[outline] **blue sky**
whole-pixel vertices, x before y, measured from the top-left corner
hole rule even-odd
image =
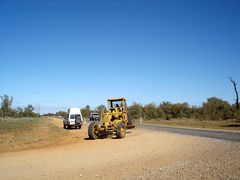
[[[234,103],[234,93],[228,77],[232,77],[240,83],[240,1],[228,0],[201,0],[197,1],[185,0],[181,1],[175,0],[164,1],[146,0],[99,1],[63,0],[48,0],[44,1],[28,0],[19,1],[7,0],[0,0],[0,95],[6,94],[14,97],[14,107],[30,104],[40,107],[41,113],[63,110],[73,106],[83,107],[88,104],[92,107],[102,104],[106,104],[106,99],[110,97],[127,97],[128,103],[137,102],[144,104],[152,102],[160,103],[161,101],[182,102],[187,102],[192,105],[199,105],[209,97],[215,96]]]

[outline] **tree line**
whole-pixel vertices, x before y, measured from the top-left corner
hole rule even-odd
[[[154,119],[162,119],[169,120],[173,118],[177,118],[179,119],[184,118],[188,118],[202,120],[216,120],[237,119],[238,117],[237,104],[231,104],[226,101],[216,97],[212,97],[208,98],[206,102],[203,102],[201,106],[190,106],[187,102],[181,103],[173,103],[165,101],[157,105],[156,103],[151,103],[144,105],[140,103],[134,102],[132,105],[128,106],[128,110],[129,116],[134,119],[138,119],[142,118],[147,120]],[[29,105],[24,108],[12,108],[13,97],[5,95],[1,97],[2,103],[1,101],[0,117],[36,117],[40,115],[34,112],[35,108],[31,105]],[[88,104],[87,106],[81,109],[83,117],[88,118],[91,112],[96,111],[100,114],[107,109],[105,105],[100,105],[96,108],[93,111]],[[45,115],[52,116],[59,116],[66,117],[67,112],[63,111],[60,111],[56,113],[49,113]]]
[[[23,108],[19,107],[15,108],[12,108],[13,99],[15,98],[11,97],[7,96],[9,95],[5,95],[1,96],[1,101],[0,116],[3,117],[34,117],[38,117],[39,115],[39,113],[36,113],[34,112],[35,108],[30,104]]]
[[[220,120],[233,119],[237,119],[237,111],[236,104],[231,104],[226,101],[216,97],[210,97],[212,98],[208,98],[206,102],[203,102],[201,106],[191,106],[187,103],[186,102],[182,103],[179,103],[163,102],[158,105],[155,103],[151,103],[144,105],[135,102],[130,106],[128,108],[129,115],[134,119],[138,119],[143,118],[147,120],[154,119],[162,119],[169,120],[173,118],[177,118],[179,119],[184,118],[188,118],[202,120]]]

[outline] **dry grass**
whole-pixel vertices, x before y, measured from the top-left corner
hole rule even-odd
[[[0,118],[0,152],[13,151],[21,150],[49,145],[50,143],[57,142],[61,141],[61,137],[68,133],[61,128],[56,126],[47,118],[10,118],[6,119],[4,118]]]
[[[207,121],[191,119],[175,119],[167,120],[157,119],[154,119],[150,120],[143,120],[143,123],[146,124],[155,124],[171,126],[184,127],[199,128],[214,129],[231,130],[235,130],[240,131],[240,122],[236,122],[236,120],[232,120],[216,121]],[[139,120],[136,120],[136,123],[139,123]]]

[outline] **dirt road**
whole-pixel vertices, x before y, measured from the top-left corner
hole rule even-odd
[[[170,179],[240,179],[240,144],[238,143],[211,139],[154,131],[139,129],[129,130],[125,139],[101,139],[93,141],[87,139],[87,127],[83,126],[82,130],[70,130],[70,135],[68,138],[74,139],[70,143],[62,144],[45,148],[6,153],[0,154],[0,179],[64,179],[68,178],[75,179]],[[62,122],[56,119],[52,122],[62,127]]]

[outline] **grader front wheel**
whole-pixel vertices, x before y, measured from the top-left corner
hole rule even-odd
[[[94,122],[90,124],[88,128],[88,132],[89,138],[94,140],[98,138],[99,132],[99,127],[97,123],[95,122]]]
[[[126,127],[124,123],[122,122],[118,123],[118,124],[116,128],[116,134],[117,138],[124,138],[126,134]]]

